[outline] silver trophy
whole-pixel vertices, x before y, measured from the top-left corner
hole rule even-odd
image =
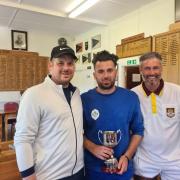
[[[105,146],[113,148],[120,142],[121,138],[121,133],[120,129],[116,131],[103,131],[99,130],[98,133],[98,137],[100,142]],[[104,162],[106,166],[101,169],[105,172],[111,173],[114,173],[118,171],[118,160],[112,155],[111,157]],[[101,139],[102,136],[102,141]],[[119,137],[118,135],[119,133]]]

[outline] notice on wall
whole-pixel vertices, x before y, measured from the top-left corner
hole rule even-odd
[[[139,74],[132,74],[132,82],[140,82],[141,80],[141,75]]]

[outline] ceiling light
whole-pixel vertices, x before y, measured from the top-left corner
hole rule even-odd
[[[69,13],[70,12],[81,4],[84,0],[75,0],[70,4],[69,4],[67,8],[65,10],[66,13]]]
[[[99,0],[87,0],[87,1],[83,3],[78,7],[71,12],[68,16],[68,17],[73,18],[77,17],[79,15],[91,7],[96,4]]]

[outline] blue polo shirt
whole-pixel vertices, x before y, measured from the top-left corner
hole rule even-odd
[[[95,88],[81,95],[82,99],[84,115],[84,134],[88,139],[96,144],[101,145],[103,140],[102,133],[100,132],[107,131],[114,131],[118,132],[117,134],[117,138],[119,141],[118,145],[114,149],[114,155],[117,159],[126,152],[129,145],[130,141],[132,135],[138,135],[143,136],[143,129],[144,131],[142,113],[141,113],[139,100],[137,96],[134,92],[128,90],[120,87],[116,87],[116,89],[113,93],[109,94],[102,94],[98,93]],[[89,151],[85,150],[85,164],[86,168],[95,171],[102,172],[101,168],[104,166],[104,161],[97,158],[92,154]],[[128,170],[126,173],[133,171],[132,162],[130,161],[128,165]]]

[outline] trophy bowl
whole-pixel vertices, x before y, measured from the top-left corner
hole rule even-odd
[[[120,142],[121,136],[121,132],[120,130],[114,131],[103,131],[99,130],[98,132],[98,136],[99,140],[103,145],[108,147],[113,148]],[[110,173],[114,173],[118,171],[118,160],[112,155],[110,158],[104,161],[105,166],[103,168],[102,166],[102,171],[105,172]],[[119,137],[118,139],[118,135],[119,133]],[[102,141],[101,139],[102,136]]]

